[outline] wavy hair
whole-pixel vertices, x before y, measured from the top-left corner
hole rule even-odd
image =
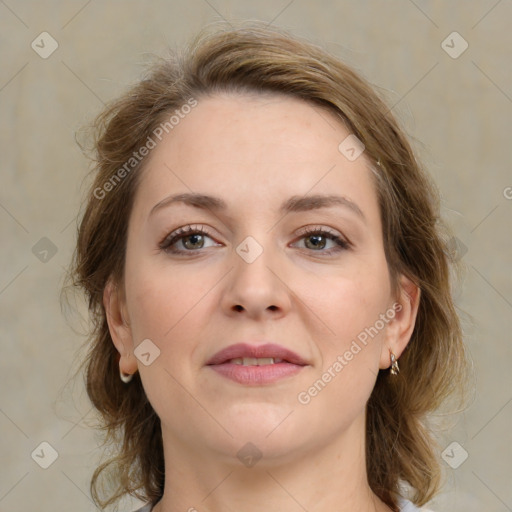
[[[84,364],[87,394],[99,414],[105,442],[113,448],[91,478],[91,492],[96,504],[103,509],[128,494],[154,504],[162,498],[164,487],[164,460],[160,421],[147,398],[138,375],[126,386],[119,378],[118,355],[110,335],[102,299],[107,280],[123,283],[128,221],[139,176],[148,158],[126,165],[162,122],[192,99],[221,92],[281,93],[304,100],[333,112],[365,145],[365,155],[375,180],[382,224],[385,253],[395,293],[400,273],[408,276],[421,290],[419,309],[411,340],[401,357],[401,375],[391,378],[387,371],[380,371],[366,409],[366,456],[367,478],[372,491],[391,508],[396,511],[402,483],[412,488],[411,498],[419,507],[431,499],[440,486],[441,474],[437,446],[426,423],[426,415],[436,410],[453,391],[461,390],[467,366],[461,326],[451,292],[451,270],[457,262],[449,248],[447,230],[440,218],[438,190],[417,160],[405,134],[385,102],[364,78],[327,51],[283,30],[252,22],[237,27],[225,26],[204,29],[184,48],[154,62],[143,78],[101,112],[93,124],[94,170],[78,229],[77,244],[71,268],[72,287],[85,293],[92,323]],[[105,183],[111,183],[112,191],[104,195]]]

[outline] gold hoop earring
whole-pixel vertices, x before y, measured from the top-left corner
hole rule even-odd
[[[391,365],[390,373],[393,375],[397,375],[398,374],[400,370],[399,369],[398,362],[395,355],[390,351]]]

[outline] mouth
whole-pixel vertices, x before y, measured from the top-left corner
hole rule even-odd
[[[221,376],[241,384],[250,385],[257,385],[270,384],[282,379],[298,374],[308,363],[297,354],[286,348],[275,344],[253,345],[242,343],[232,345],[214,355],[208,362],[206,366],[210,368]]]
[[[268,357],[270,358],[262,358],[244,357],[242,358],[234,358],[229,360],[224,363],[229,364],[233,364],[247,366],[258,366],[271,365],[284,362],[290,362],[279,358]]]

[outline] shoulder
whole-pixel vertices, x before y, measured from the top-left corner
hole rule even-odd
[[[400,506],[400,512],[434,512],[430,510],[425,508],[418,509],[414,504],[407,500],[403,499],[399,502]],[[151,512],[151,504],[148,504],[143,507],[134,512]]]
[[[423,508],[417,508],[414,504],[407,500],[403,499],[399,501],[400,507],[400,512],[434,512],[429,509]],[[134,512],[151,512],[151,504],[148,504],[143,507]]]
[[[434,512],[429,509],[425,508],[420,508],[416,507],[413,503],[405,499],[401,499],[399,503],[400,507],[400,512]]]

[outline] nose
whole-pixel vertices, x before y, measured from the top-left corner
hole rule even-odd
[[[228,273],[225,287],[221,301],[222,309],[229,315],[239,315],[243,314],[252,319],[262,319],[266,317],[276,319],[286,315],[291,305],[291,291],[288,286],[282,262],[276,254],[271,250],[262,246],[255,246],[254,238],[251,243],[247,246],[241,245],[233,253],[233,269]],[[262,251],[254,260],[248,252],[243,249],[257,250],[257,254]]]

